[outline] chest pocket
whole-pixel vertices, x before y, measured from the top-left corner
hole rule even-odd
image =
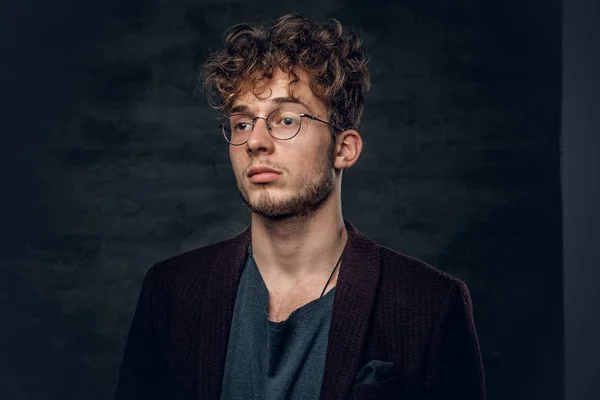
[[[403,399],[402,380],[400,376],[395,376],[387,380],[369,383],[356,383],[352,386],[348,400],[385,400],[389,399],[398,400]]]

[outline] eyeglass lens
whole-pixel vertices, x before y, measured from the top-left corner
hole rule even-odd
[[[301,125],[301,119],[300,115],[297,111],[288,109],[279,109],[271,113],[267,118],[266,123],[271,135],[276,138],[281,139],[289,139],[298,133]],[[224,121],[223,128],[223,132],[227,140],[233,144],[240,144],[246,142],[258,118],[254,120],[248,116],[243,114],[234,114]]]

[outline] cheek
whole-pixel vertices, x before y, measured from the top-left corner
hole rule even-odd
[[[235,172],[237,173],[241,173],[242,171],[241,170],[246,166],[242,163],[240,155],[238,151],[235,151],[238,149],[231,149],[229,152],[230,161]]]
[[[326,155],[321,150],[317,149],[313,149],[312,151],[297,155],[295,162],[295,167],[298,171],[298,175],[306,179],[314,179],[314,175],[322,170]]]

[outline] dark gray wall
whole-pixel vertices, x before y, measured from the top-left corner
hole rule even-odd
[[[565,311],[565,386],[566,400],[595,400],[600,398],[600,317],[600,298],[598,288],[600,281],[600,183],[600,100],[600,32],[597,24],[600,19],[600,3],[593,0],[565,0],[563,8],[563,93],[561,151],[562,156],[561,167],[563,210],[564,269],[563,279]]]
[[[220,41],[221,32],[234,23],[296,11],[321,20],[331,17],[361,28],[372,59],[373,89],[368,96],[362,130],[365,146],[360,162],[343,177],[343,214],[364,233],[383,244],[423,260],[462,279],[470,287],[486,371],[489,399],[559,399],[563,397],[562,253],[559,172],[560,83],[560,18],[558,1],[530,1],[516,5],[480,1],[367,3],[354,0],[285,2],[156,1],[133,1],[92,5],[63,0],[59,5],[34,6],[33,0],[17,4],[3,26],[9,52],[2,77],[10,96],[3,150],[4,219],[0,309],[3,320],[0,383],[13,398],[109,399],[114,388],[124,343],[143,276],[152,263],[186,250],[230,237],[248,226],[248,213],[237,196],[225,145],[216,127],[216,114],[196,90],[195,68]]]

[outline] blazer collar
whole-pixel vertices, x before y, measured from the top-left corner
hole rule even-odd
[[[330,327],[329,336],[321,394],[321,399],[342,399],[347,397],[358,369],[380,273],[380,257],[378,245],[363,235],[348,221],[344,220],[348,236],[338,277]],[[220,395],[230,330],[238,283],[248,254],[248,248],[251,242],[251,226],[242,233],[219,246],[213,259],[206,262],[211,262],[209,285],[220,285],[220,296],[213,295],[201,302],[202,315],[219,315],[219,320],[211,322],[204,320],[201,331],[204,338],[200,340],[199,353],[200,381],[199,390],[200,398],[218,399]]]
[[[330,400],[345,399],[348,395],[357,372],[368,327],[370,314],[373,306],[380,274],[380,257],[378,245],[357,231],[350,222],[344,220],[348,233],[348,240],[343,253],[343,258],[338,277],[330,327],[326,359],[320,398]]]

